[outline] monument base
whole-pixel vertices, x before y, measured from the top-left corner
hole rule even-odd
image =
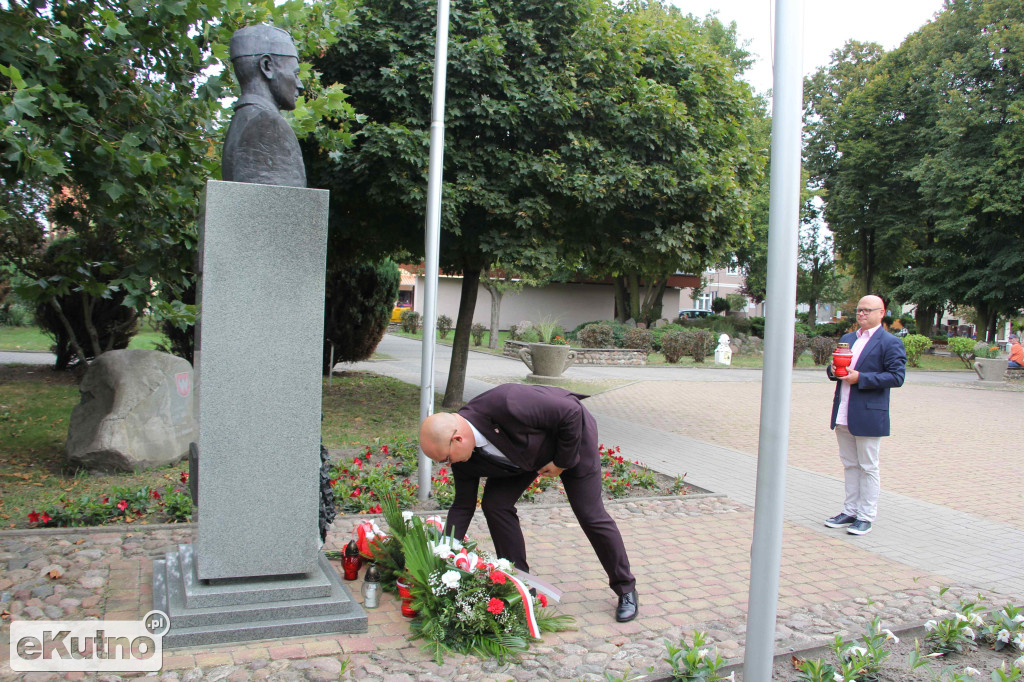
[[[361,633],[367,631],[367,616],[325,557],[320,553],[316,570],[308,574],[202,581],[197,578],[192,545],[180,545],[178,551],[168,553],[163,560],[155,560],[153,576],[154,609],[162,611],[170,617],[170,629],[163,639],[163,647],[172,648],[331,633]]]

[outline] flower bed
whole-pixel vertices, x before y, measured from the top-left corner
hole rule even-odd
[[[599,348],[574,348],[576,358],[574,364],[579,365],[610,366],[647,366],[647,351],[639,349]],[[506,341],[504,346],[503,355],[510,358],[519,359],[519,350],[528,347],[528,343],[513,341]]]
[[[178,483],[166,486],[162,492],[156,488],[142,487],[134,490],[126,487],[113,487],[108,494],[73,497],[65,493],[52,505],[45,507],[41,512],[34,510],[28,514],[29,525],[36,527],[72,527],[95,526],[117,523],[173,523],[190,521],[193,509],[192,499],[187,489],[188,473],[182,470]]]

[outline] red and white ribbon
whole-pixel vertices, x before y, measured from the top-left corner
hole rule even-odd
[[[527,626],[530,636],[536,639],[541,639],[541,634],[534,610],[533,598],[525,584],[513,576],[499,569],[499,571],[509,579],[516,587],[520,595],[526,616]]]

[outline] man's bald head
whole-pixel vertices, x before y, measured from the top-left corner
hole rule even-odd
[[[465,461],[471,456],[475,441],[472,431],[465,419],[458,414],[441,412],[429,416],[422,422],[419,434],[420,446],[429,459],[439,463],[450,462],[455,463]]]
[[[885,314],[885,304],[882,298],[876,295],[866,295],[859,300],[857,307],[857,321],[861,329],[871,329],[880,325]]]

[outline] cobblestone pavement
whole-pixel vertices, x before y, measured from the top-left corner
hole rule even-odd
[[[666,672],[664,640],[676,641],[698,629],[707,632],[724,657],[735,659],[743,654],[752,510],[718,494],[679,499],[632,500],[609,505],[623,532],[640,588],[641,617],[625,625],[613,621],[614,598],[594,554],[566,505],[521,510],[534,572],[566,590],[559,611],[574,616],[578,630],[548,634],[515,666],[452,654],[439,666],[408,639],[408,622],[401,617],[396,600],[385,594],[380,608],[370,611],[367,634],[329,635],[165,651],[162,675],[165,679],[210,680],[231,679],[322,680],[343,678],[375,680],[602,680],[606,671],[620,674],[627,669]],[[122,531],[16,532],[0,533],[0,564],[8,566],[0,580],[0,606],[17,619],[136,619],[152,608],[152,559],[179,543],[191,541],[193,526]],[[976,588],[961,584],[940,596],[938,587],[949,582],[841,541],[788,523],[782,560],[777,638],[781,651],[830,640],[834,633],[858,634],[876,614],[893,630],[934,617],[961,596],[976,597]],[[30,680],[58,679],[58,674],[14,674],[8,666],[9,627],[5,626],[0,644],[0,678]],[[343,516],[335,524],[326,547],[339,550],[350,538],[357,519]],[[470,532],[477,538],[487,538],[479,517]],[[565,579],[565,566],[573,566],[574,580]],[[95,677],[69,673],[67,679]]]

